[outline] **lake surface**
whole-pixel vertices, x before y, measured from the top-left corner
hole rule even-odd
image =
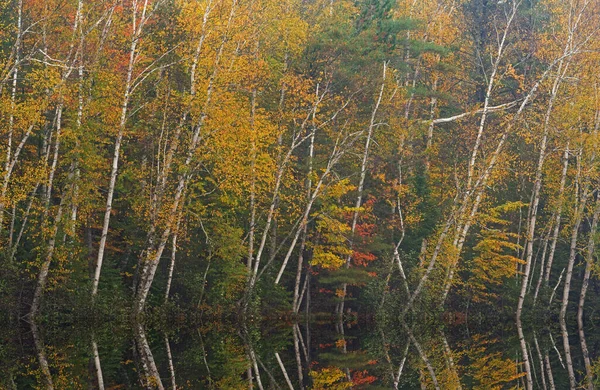
[[[511,321],[485,327],[472,325],[463,316],[445,316],[446,322],[412,325],[391,321],[381,326],[373,318],[351,317],[342,322],[325,319],[302,323],[278,319],[253,321],[243,324],[225,321],[200,321],[198,325],[172,328],[170,324],[132,325],[128,322],[108,324],[96,327],[73,325],[57,327],[32,326],[23,322],[21,328],[3,328],[0,355],[0,386],[7,389],[131,389],[154,388],[201,389],[302,389],[379,389],[494,389],[527,388],[528,374],[535,389],[570,389],[569,364],[578,386],[594,386],[588,380],[600,352],[600,336],[593,322],[582,334],[574,325],[568,331],[569,350],[565,350],[564,336],[559,326],[541,327],[537,330],[524,330],[529,365],[524,363],[524,353],[516,327]],[[588,368],[583,350],[586,346],[589,351]]]

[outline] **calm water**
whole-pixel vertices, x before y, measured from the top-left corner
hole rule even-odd
[[[9,389],[53,388],[58,389],[125,389],[156,388],[199,389],[249,389],[249,377],[253,377],[254,388],[259,389],[256,369],[263,389],[313,388],[318,389],[371,389],[384,388],[413,389],[436,388],[445,389],[483,389],[526,388],[527,378],[523,351],[516,327],[509,323],[490,329],[474,329],[461,318],[454,318],[455,325],[422,324],[418,327],[397,323],[381,327],[367,319],[346,320],[343,324],[330,321],[314,321],[309,324],[280,321],[263,321],[244,325],[229,323],[204,323],[190,329],[174,331],[159,331],[160,326],[107,325],[91,331],[88,327],[35,328],[25,323],[21,329],[3,329],[0,353],[0,386]],[[525,343],[530,364],[530,374],[534,389],[569,389],[569,359],[578,385],[586,385],[586,363],[582,349],[582,336],[589,352],[589,361],[593,365],[600,352],[600,338],[593,324],[582,335],[576,327],[569,331],[569,347],[566,351],[560,327],[525,332]]]

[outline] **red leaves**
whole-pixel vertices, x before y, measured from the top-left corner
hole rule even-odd
[[[364,371],[357,371],[353,373],[352,378],[352,383],[356,386],[363,385],[367,385],[372,383],[376,381],[377,377],[370,375],[369,375],[367,370],[362,370]]]
[[[356,234],[360,237],[367,237],[371,238],[373,236],[375,228],[375,224],[365,223],[361,224],[357,224],[356,228],[355,229]]]
[[[376,259],[376,256],[370,253],[366,253],[355,251],[354,251],[352,255],[352,259],[355,265],[362,266],[366,267],[368,264]]]

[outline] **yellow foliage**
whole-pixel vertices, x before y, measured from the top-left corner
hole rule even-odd
[[[339,390],[348,389],[352,387],[352,383],[344,381],[346,377],[344,372],[340,368],[336,367],[328,367],[317,370],[311,371],[309,374],[313,381],[313,390]]]

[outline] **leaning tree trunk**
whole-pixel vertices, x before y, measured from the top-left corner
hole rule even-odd
[[[133,0],[133,22],[132,34],[129,49],[129,59],[125,84],[121,106],[121,114],[119,122],[117,135],[115,139],[111,170],[102,230],[92,285],[92,298],[97,295],[100,276],[103,263],[113,203],[114,194],[118,172],[121,145],[128,117],[129,105],[132,91],[133,75],[136,61],[138,58],[137,48],[144,26],[148,20],[147,13],[148,0],[145,0],[142,10],[141,15],[138,20],[138,0]]]
[[[576,205],[575,215],[571,235],[570,251],[565,279],[565,282],[559,318],[563,339],[563,345],[565,352],[570,385],[573,390],[576,386],[576,381],[573,366],[566,322],[566,315],[568,304],[574,265],[577,254],[577,243],[580,225],[585,211],[587,199],[589,195],[589,187],[585,186],[583,194]]]
[[[596,240],[595,241],[598,225],[598,221],[600,214],[600,195],[597,200],[596,207],[593,216],[588,241],[587,252],[585,257],[586,265],[578,305],[577,319],[579,336],[583,355],[586,372],[586,386],[588,390],[593,390],[593,373],[584,331],[584,308],[587,290],[589,285],[589,280],[593,266]]]
[[[231,8],[225,34],[216,55],[213,72],[209,78],[204,105],[204,110],[194,128],[190,143],[186,152],[186,157],[183,165],[185,173],[180,174],[178,179],[177,186],[173,194],[172,203],[169,208],[167,222],[157,243],[150,242],[144,253],[144,257],[141,262],[140,280],[134,302],[134,310],[136,314],[140,314],[143,310],[161,257],[170,235],[174,227],[177,210],[182,206],[182,202],[188,183],[192,176],[191,167],[200,142],[203,138],[201,132],[204,128],[207,117],[206,111],[212,102],[212,95],[215,85],[215,80],[217,76],[228,33],[237,8],[237,1],[234,1]],[[156,226],[152,226],[151,229],[156,229]]]
[[[359,215],[359,210],[362,204],[364,193],[364,185],[366,177],[367,168],[369,153],[374,131],[376,125],[375,123],[377,112],[381,103],[385,88],[387,65],[384,61],[383,68],[383,73],[382,82],[377,100],[372,112],[365,142],[361,166],[357,197],[351,225],[351,235],[355,234],[357,224]],[[347,283],[343,283],[342,288],[342,299],[339,303],[337,309],[337,315],[341,317],[343,315],[347,290]],[[350,267],[351,263],[352,254],[349,254],[346,259],[345,265],[346,269]],[[350,247],[352,250],[353,243],[351,238]]]
[[[534,186],[532,196],[532,202],[529,214],[529,219],[527,225],[527,238],[525,270],[522,279],[516,314],[517,322],[520,322],[522,313],[523,306],[528,287],[532,266],[532,261],[534,249],[533,247],[538,209],[542,184],[542,178],[543,168],[546,157],[546,153],[550,124],[550,120],[557,94],[568,67],[568,62],[563,68],[563,62],[561,61],[558,68],[558,74],[554,81],[548,105],[544,119],[543,132],[537,166],[535,176]],[[568,48],[567,45],[565,52]]]

